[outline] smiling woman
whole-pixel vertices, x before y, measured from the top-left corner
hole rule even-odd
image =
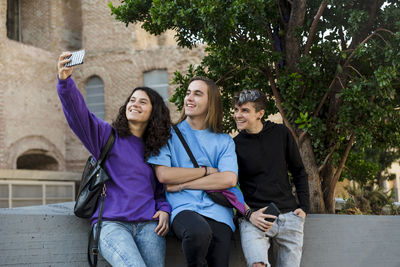
[[[126,107],[126,116],[128,120],[132,126],[136,123],[144,123],[147,125],[148,120],[150,116],[152,110],[152,106],[149,98],[147,94],[143,91],[139,89],[135,89],[133,93],[127,106]]]
[[[103,223],[97,224],[99,213],[99,206],[91,219],[95,234],[100,231],[99,246],[100,254],[113,266],[164,266],[165,250],[165,236],[169,230],[169,214],[171,210],[170,206],[165,200],[163,188],[156,178],[153,170],[144,160],[151,154],[158,154],[161,147],[166,144],[170,135],[170,124],[169,111],[160,95],[152,89],[147,87],[137,87],[130,93],[125,102],[119,109],[116,119],[111,125],[99,118],[89,110],[83,98],[71,77],[73,68],[64,66],[70,61],[67,57],[72,53],[65,52],[59,57],[58,66],[58,80],[57,89],[68,124],[94,158],[98,160],[112,130],[116,132],[114,145],[110,151],[104,166],[111,179],[106,182],[106,194],[103,211]]]
[[[120,107],[119,112],[116,118],[112,123],[112,127],[116,129],[120,137],[125,137],[133,134],[136,136],[141,136],[146,145],[144,149],[144,155],[147,159],[151,154],[158,155],[160,149],[167,141],[170,135],[170,118],[169,111],[160,95],[154,90],[148,87],[136,87],[125,101],[125,103]]]

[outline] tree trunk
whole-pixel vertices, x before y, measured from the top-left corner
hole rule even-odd
[[[322,182],[323,194],[324,201],[327,213],[335,213],[335,204],[334,195],[336,184],[335,182],[333,188],[331,187],[333,178],[334,178],[335,170],[331,164],[327,164],[323,169],[320,174]]]
[[[303,163],[308,174],[308,179],[310,195],[310,208],[309,213],[324,213],[326,212],[321,185],[321,181],[317,166],[315,160],[315,158],[312,146],[311,141],[307,135],[299,148]]]
[[[290,7],[289,20],[286,27],[285,32],[285,40],[284,44],[285,46],[286,64],[289,69],[294,72],[297,72],[296,64],[300,56],[300,48],[301,38],[298,32],[298,28],[303,26],[306,12],[306,0],[297,0],[295,1],[287,1],[290,3]],[[285,18],[282,19],[285,20]]]

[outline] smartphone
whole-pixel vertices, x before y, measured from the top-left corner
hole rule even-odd
[[[268,205],[268,206],[266,210],[265,209],[264,214],[266,214],[273,215],[278,217],[280,213],[280,211],[278,207],[272,202]],[[265,220],[270,222],[274,222],[275,219],[271,218],[265,218]]]
[[[83,64],[85,62],[83,62],[85,54],[85,50],[78,50],[80,51],[72,52],[70,57],[66,57],[71,59],[71,61],[65,64],[65,67],[71,67],[77,65]]]

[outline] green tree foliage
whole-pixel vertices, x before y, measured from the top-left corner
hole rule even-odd
[[[205,75],[216,81],[223,89],[224,120],[227,133],[235,128],[230,112],[232,96],[240,90],[258,88],[268,96],[268,114],[280,112],[286,125],[291,131],[297,141],[308,173],[312,204],[311,212],[334,212],[334,189],[353,147],[358,151],[376,148],[383,152],[400,146],[400,73],[400,8],[398,0],[308,0],[153,0],[124,0],[119,7],[110,6],[113,14],[117,19],[127,24],[141,22],[144,29],[153,34],[160,34],[169,29],[175,30],[178,46],[191,48],[201,43],[207,43],[207,55],[197,68],[192,67],[184,73],[176,73],[175,80],[178,87],[172,101],[181,108],[188,80],[193,75]]]

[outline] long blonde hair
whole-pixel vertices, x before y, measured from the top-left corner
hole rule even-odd
[[[217,85],[210,79],[206,77],[200,76],[195,76],[189,80],[189,84],[194,81],[198,80],[202,81],[207,85],[208,97],[208,107],[206,116],[205,121],[206,128],[215,133],[222,133],[222,120],[223,116],[222,109],[222,104],[220,91]],[[182,110],[181,116],[177,123],[179,123],[186,119],[187,117],[183,108]]]

